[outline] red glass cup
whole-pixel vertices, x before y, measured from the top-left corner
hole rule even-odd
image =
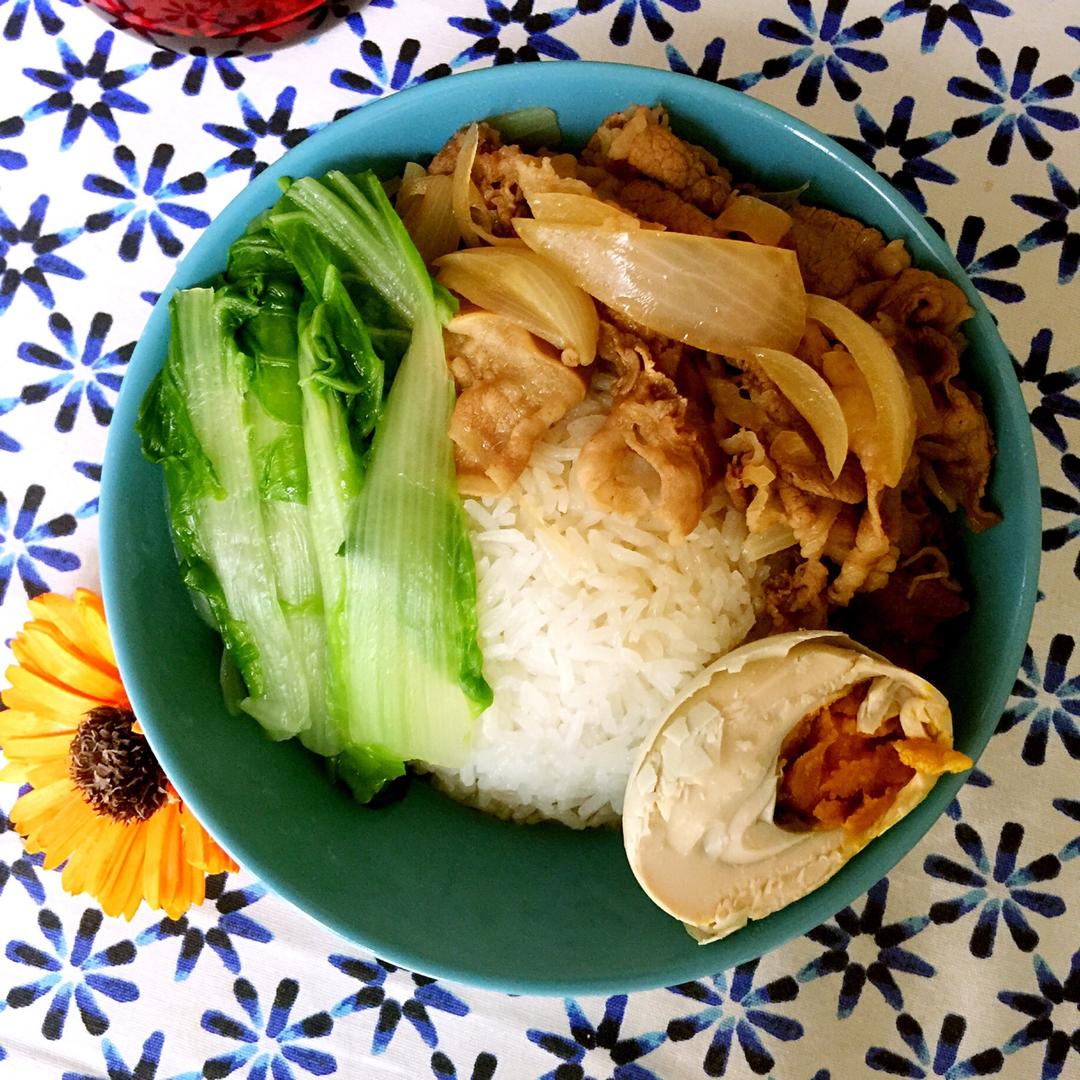
[[[120,25],[150,35],[174,35],[195,40],[231,39],[271,31],[296,22],[298,27],[302,26],[300,18],[318,7],[326,0],[84,0],[106,15],[119,21]]]

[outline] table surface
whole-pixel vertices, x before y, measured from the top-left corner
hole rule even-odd
[[[1074,655],[1080,569],[1080,398],[1077,393],[1080,136],[1080,5],[1062,0],[895,0],[562,0],[373,0],[352,15],[332,7],[320,36],[280,51],[219,58],[173,54],[110,27],[74,0],[0,0],[0,639],[8,640],[27,618],[27,595],[97,586],[97,492],[108,423],[129,354],[156,297],[203,227],[267,163],[341,113],[436,74],[495,63],[571,58],[627,61],[722,80],[839,136],[937,222],[988,304],[1014,357],[1035,432],[1044,502],[1043,570],[1030,647],[996,736],[950,810],[892,874],[828,923],[757,961],[681,987],[578,1001],[506,996],[412,976],[339,940],[242,872],[211,880],[207,903],[176,924],[142,909],[131,923],[105,918],[24,853],[5,816],[17,792],[0,788],[0,1078],[71,1077],[154,1080],[201,1076],[287,1077],[662,1078],[769,1075],[800,1080],[870,1076],[1080,1076],[1080,728],[1080,665]]]

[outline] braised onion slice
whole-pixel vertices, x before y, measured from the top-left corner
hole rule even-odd
[[[596,355],[599,321],[594,301],[570,280],[559,267],[543,256],[520,245],[468,249],[446,254],[436,261],[440,283],[487,311],[505,316],[563,351],[563,361],[571,366],[591,364]]]
[[[834,479],[839,476],[848,452],[848,426],[839,402],[829,385],[809,364],[793,355],[779,350],[753,348],[745,351],[807,422],[822,445],[828,467]]]
[[[426,264],[430,264],[440,256],[455,249],[459,243],[460,235],[455,216],[452,212],[453,185],[450,175],[405,175],[399,194],[398,211],[407,230]]]
[[[491,221],[480,194],[472,180],[472,173],[479,145],[479,124],[473,123],[465,130],[452,176],[452,213],[453,219],[464,243],[470,247],[485,243],[493,245],[516,243],[515,239],[495,236],[488,227]],[[486,220],[486,224],[478,223],[473,216],[474,210]]]
[[[633,230],[641,227],[641,222],[634,216],[594,196],[567,192],[546,191],[527,196],[534,219],[550,223],[589,225],[612,229]]]
[[[795,546],[798,542],[790,525],[782,521],[778,521],[769,526],[764,532],[749,534],[743,545],[742,555],[751,562],[759,561],[771,555]]]
[[[471,212],[471,176],[479,141],[478,125],[474,122],[466,130],[460,147],[452,176],[453,183],[452,198],[452,212],[459,232],[465,243],[471,246],[479,242]]]
[[[848,351],[866,382],[874,405],[875,417],[873,438],[869,441],[871,452],[860,455],[867,475],[890,487],[898,485],[913,448],[915,433],[915,409],[909,385],[894,351],[881,334],[863,319],[838,301],[812,294],[807,296],[809,317],[821,324]]]
[[[739,232],[749,236],[755,243],[773,245],[777,244],[790,229],[792,224],[792,216],[780,207],[750,195],[738,195],[730,201],[716,220],[717,227],[730,232]]]
[[[750,346],[793,351],[803,334],[806,315],[806,295],[794,251],[728,239],[642,229],[618,231],[595,226],[558,224],[529,219],[515,219],[514,225],[524,242],[556,263],[586,292],[648,329],[710,352],[725,353]]]
[[[385,181],[383,186],[389,196],[391,192],[390,187],[394,186],[395,208],[400,215],[404,206],[412,196],[422,193],[427,180],[428,174],[426,169],[417,163],[410,161],[405,164],[400,179]]]

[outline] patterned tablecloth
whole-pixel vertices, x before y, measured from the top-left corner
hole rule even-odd
[[[1080,570],[1080,400],[1077,389],[1080,133],[1080,5],[1074,0],[761,0],[516,0],[373,0],[358,11],[324,10],[321,36],[273,54],[178,55],[112,29],[75,0],[0,0],[0,638],[9,639],[27,618],[27,596],[97,585],[96,518],[103,446],[125,365],[155,298],[203,227],[267,163],[340,114],[416,82],[472,66],[572,57],[636,62],[723,82],[773,103],[836,136],[890,180],[939,226],[999,321],[1031,410],[1042,480],[1044,566],[1031,641],[997,735],[948,813],[893,873],[829,922],[762,959],[693,983],[631,995],[565,1000],[502,996],[411,974],[351,947],[241,873],[211,879],[207,903],[176,923],[142,910],[129,925],[62,891],[59,876],[25,854],[5,815],[17,792],[0,789],[0,1078],[349,1077],[653,1078],[768,1075],[796,1080],[872,1076],[1080,1077],[1080,666],[1074,653]]]

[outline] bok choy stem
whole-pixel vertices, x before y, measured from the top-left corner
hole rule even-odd
[[[250,358],[241,352],[234,337],[238,324],[258,311],[250,302],[208,288],[178,292],[171,303],[171,334],[166,364],[144,401],[139,423],[145,452],[164,466],[173,531],[187,585],[204,595],[249,691],[241,706],[275,738],[288,738],[311,726],[311,697],[307,679],[296,674],[309,671],[311,656],[291,627],[276,590],[275,559],[264,519],[248,396],[253,370]]]
[[[434,283],[376,178],[370,173],[351,179],[332,172],[324,184],[307,178],[290,186],[283,201],[309,215],[311,228],[329,244],[334,269],[355,274],[376,290],[411,330],[411,339],[380,416],[345,544],[344,660],[350,745],[371,745],[405,759],[450,766],[464,759],[472,717],[491,701],[476,643],[475,573],[457,492],[448,427],[455,392],[443,349],[441,323],[452,308],[447,293]],[[290,211],[285,231],[298,227]],[[272,214],[271,227],[278,228],[279,218]],[[332,271],[323,279],[334,286]]]

